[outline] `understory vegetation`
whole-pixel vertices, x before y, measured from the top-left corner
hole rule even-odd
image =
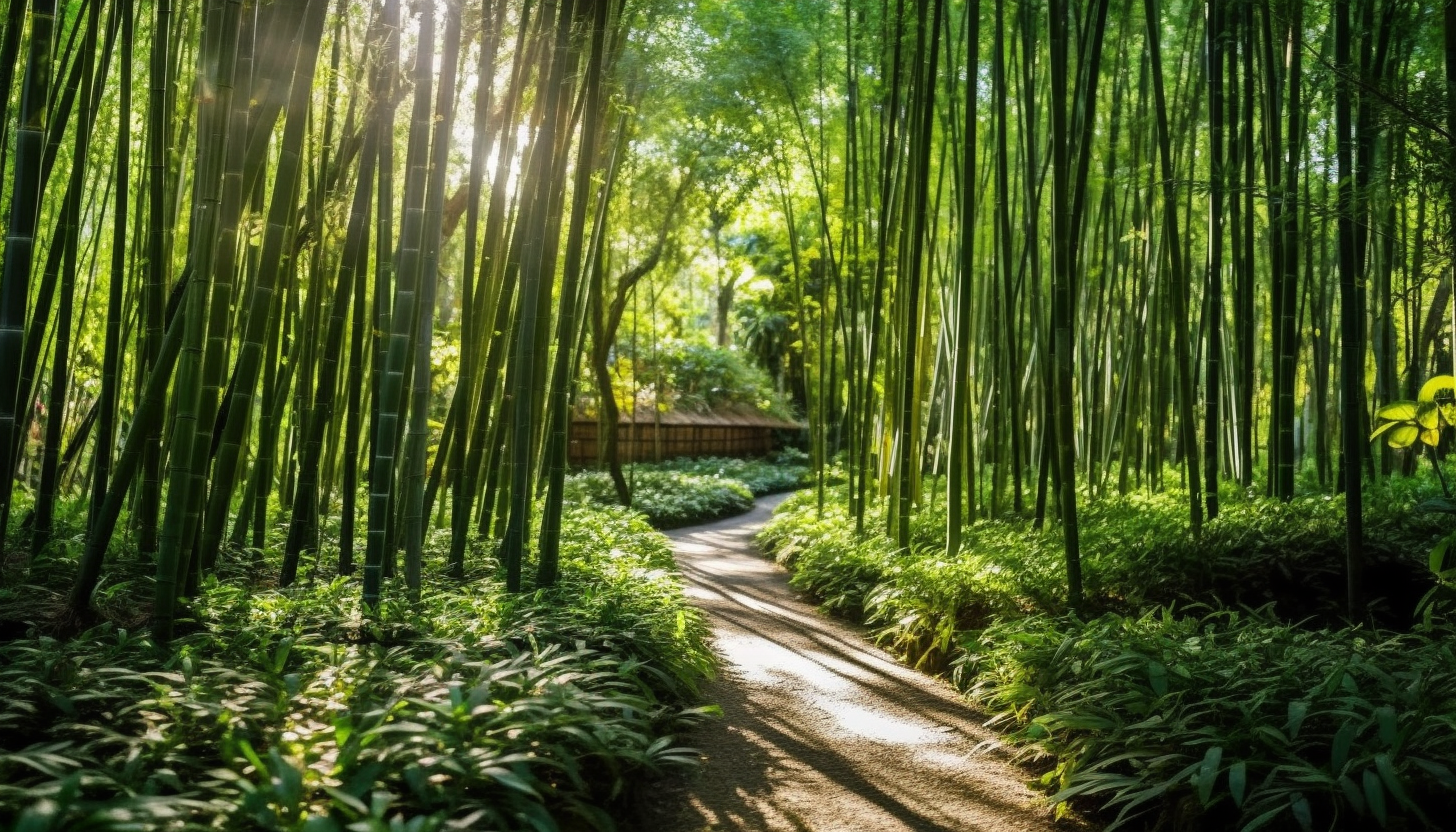
[[[944,510],[930,502],[913,516],[910,548],[900,550],[884,532],[884,513],[870,510],[863,538],[857,535],[843,491],[832,491],[821,516],[810,492],[789,498],[759,537],[764,550],[793,571],[792,581],[829,610],[870,624],[878,641],[916,667],[951,677],[1038,764],[1053,804],[1088,808],[1118,825],[1131,820],[1172,829],[1395,829],[1439,826],[1456,808],[1456,636],[1436,588],[1450,516],[1429,509],[1441,489],[1426,478],[1396,478],[1366,494],[1373,624],[1351,626],[1342,620],[1343,507],[1321,495],[1284,503],[1225,489],[1223,510],[1197,537],[1190,535],[1180,493],[1139,494],[1088,501],[1081,515],[1086,597],[1082,616],[1068,614],[1059,532],[1020,519],[976,520],[963,530],[959,552],[946,556]]]
[[[1456,423],[1456,0],[409,0],[9,0],[0,19],[0,827],[369,829],[601,827],[641,773],[682,760],[670,738],[709,659],[656,531],[747,511],[755,494],[808,484],[764,539],[830,609],[865,620],[914,666],[955,677],[1047,762],[1052,795],[1172,828],[1409,828],[1452,824],[1451,474],[1437,486]],[[807,439],[808,459],[634,465],[675,410],[687,428],[751,422],[760,439],[723,437],[725,451]],[[567,475],[572,460],[598,456],[608,474]],[[575,429],[591,413],[599,420],[594,453]]]
[[[642,512],[656,528],[669,529],[721,519],[752,510],[754,497],[795,489],[806,484],[809,470],[802,452],[787,450],[766,459],[701,458],[668,460],[660,463],[644,463],[633,466],[629,474],[633,508]],[[566,500],[573,502],[586,502],[599,505],[615,505],[618,497],[606,472],[588,471],[569,476],[566,487]]]
[[[138,630],[109,622],[64,640],[35,631],[0,646],[0,827],[32,831],[69,829],[446,829],[604,829],[645,776],[695,761],[672,737],[708,710],[694,707],[698,683],[713,667],[700,615],[685,605],[665,539],[630,509],[579,506],[565,512],[560,581],[554,587],[517,595],[504,592],[493,552],[476,551],[467,563],[468,584],[433,577],[421,602],[410,602],[402,587],[387,594],[377,615],[364,614],[355,579],[327,576],[286,589],[268,589],[240,575],[262,573],[257,564],[227,563],[204,586],[167,651]],[[107,588],[118,610],[151,597],[141,580]],[[55,588],[35,585],[0,590],[0,604],[13,608]],[[443,560],[447,536],[435,536],[426,557]]]

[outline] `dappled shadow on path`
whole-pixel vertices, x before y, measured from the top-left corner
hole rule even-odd
[[[1048,830],[1057,826],[1024,786],[1025,772],[1011,765],[995,734],[980,726],[980,718],[946,685],[906,668],[866,642],[858,629],[827,618],[796,597],[779,567],[753,553],[751,540],[779,499],[769,498],[746,516],[671,534],[690,598],[708,614],[723,667],[719,678],[710,684],[706,696],[723,707],[723,718],[699,728],[683,741],[701,750],[706,761],[701,774],[655,792],[643,808],[640,829],[679,832],[703,830],[898,832],[905,830]]]

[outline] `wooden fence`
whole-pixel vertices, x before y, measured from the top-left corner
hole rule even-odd
[[[777,450],[781,433],[800,430],[796,425],[742,424],[704,424],[656,423],[649,421],[636,423],[622,422],[618,428],[618,451],[620,461],[657,461],[680,457],[722,456],[727,457],[761,456]],[[569,462],[576,465],[595,463],[598,459],[598,423],[594,420],[578,420],[573,422],[569,439]]]

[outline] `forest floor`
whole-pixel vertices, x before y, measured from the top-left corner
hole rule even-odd
[[[750,514],[670,533],[689,599],[708,614],[721,664],[718,677],[706,686],[706,699],[721,706],[724,715],[681,739],[703,754],[701,771],[647,792],[639,811],[641,828],[669,832],[739,830],[753,832],[887,832],[943,830],[1011,831],[1086,828],[1078,822],[1053,822],[1048,809],[1025,784],[1033,775],[1011,762],[996,733],[980,725],[984,718],[943,682],[907,668],[869,643],[863,630],[821,614],[788,585],[786,572],[757,553],[752,540],[783,496],[761,499]]]

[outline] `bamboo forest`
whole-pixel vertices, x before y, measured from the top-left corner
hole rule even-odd
[[[0,752],[0,830],[384,832],[871,832],[1072,830],[1338,832],[1456,830],[1456,4],[1450,0],[0,0]]]

